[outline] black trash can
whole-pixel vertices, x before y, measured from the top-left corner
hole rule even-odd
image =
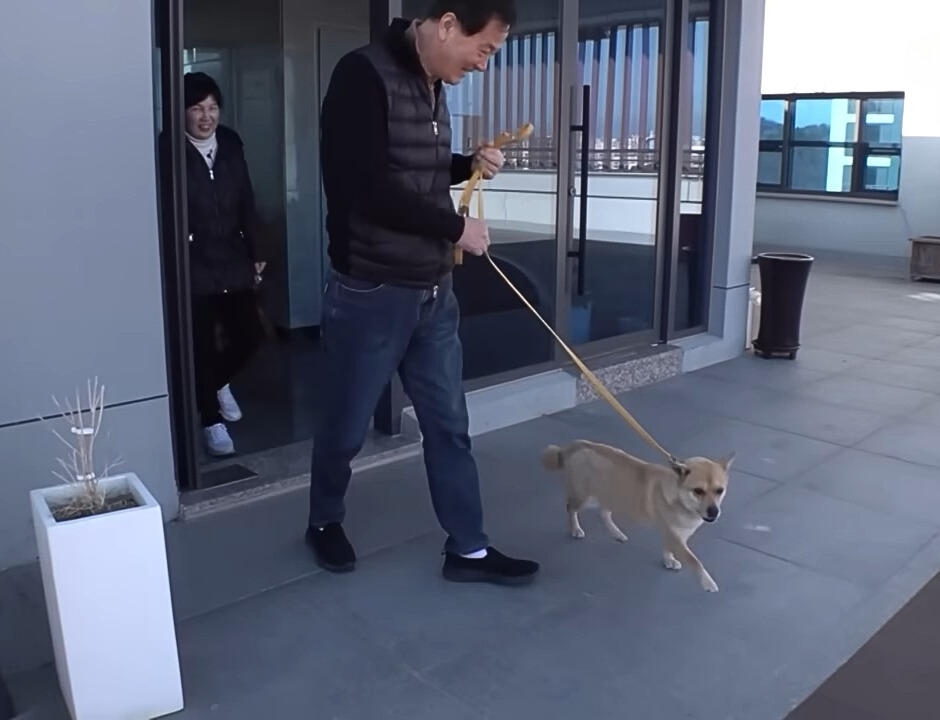
[[[803,304],[809,275],[814,258],[808,255],[795,253],[776,253],[770,252],[757,255],[761,284],[761,314],[758,336],[754,341],[754,351],[766,359],[783,355],[795,360],[800,344],[800,330]]]

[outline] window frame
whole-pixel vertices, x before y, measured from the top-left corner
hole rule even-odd
[[[758,177],[757,192],[763,194],[859,199],[893,202],[897,202],[900,194],[900,176],[904,137],[896,146],[870,143],[862,140],[863,120],[863,109],[867,101],[878,100],[900,100],[902,104],[902,121],[905,93],[900,91],[880,92],[842,92],[765,94],[761,96],[761,105],[766,101],[780,101],[784,103],[783,135],[779,140],[760,139],[758,153],[779,153],[781,161],[781,171],[778,183],[762,183]],[[833,191],[792,188],[792,155],[795,148],[843,148],[852,151],[852,168],[850,189],[846,191]],[[854,139],[845,142],[816,140],[795,140],[795,104],[801,100],[848,100],[857,101]],[[869,157],[898,158],[898,188],[893,190],[871,190],[864,187],[865,171]]]

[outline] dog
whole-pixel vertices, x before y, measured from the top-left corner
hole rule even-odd
[[[561,448],[552,444],[543,451],[542,462],[546,470],[563,472],[570,536],[579,539],[586,537],[578,518],[578,511],[595,502],[599,505],[602,521],[614,540],[625,543],[628,538],[613,521],[613,514],[624,515],[634,522],[658,525],[664,541],[663,562],[667,569],[679,572],[685,564],[694,571],[705,591],[718,592],[718,586],[688,545],[689,540],[702,524],[715,522],[719,516],[728,485],[728,472],[735,458],[735,453],[716,461],[701,457],[689,458],[673,468],[646,462],[614,447],[579,439]]]

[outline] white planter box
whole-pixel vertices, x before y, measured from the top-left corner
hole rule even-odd
[[[100,480],[101,488],[111,491],[127,490],[138,500],[139,507],[58,523],[48,508],[74,496],[77,489],[66,485],[32,491],[30,496],[47,608],[60,687],[74,720],[141,720],[159,717],[184,709],[177,644],[167,566],[163,523],[160,506],[134,473]]]

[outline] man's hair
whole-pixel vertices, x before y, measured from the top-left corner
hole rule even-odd
[[[212,77],[202,72],[189,72],[184,75],[184,104],[186,109],[194,106],[202,102],[211,95],[214,99],[221,110],[223,105],[223,97],[220,89],[218,85]]]
[[[514,25],[516,20],[516,5],[515,0],[433,0],[426,17],[435,20],[439,19],[448,13],[454,13],[465,34],[472,36],[482,31],[491,21],[496,20],[508,26]]]

